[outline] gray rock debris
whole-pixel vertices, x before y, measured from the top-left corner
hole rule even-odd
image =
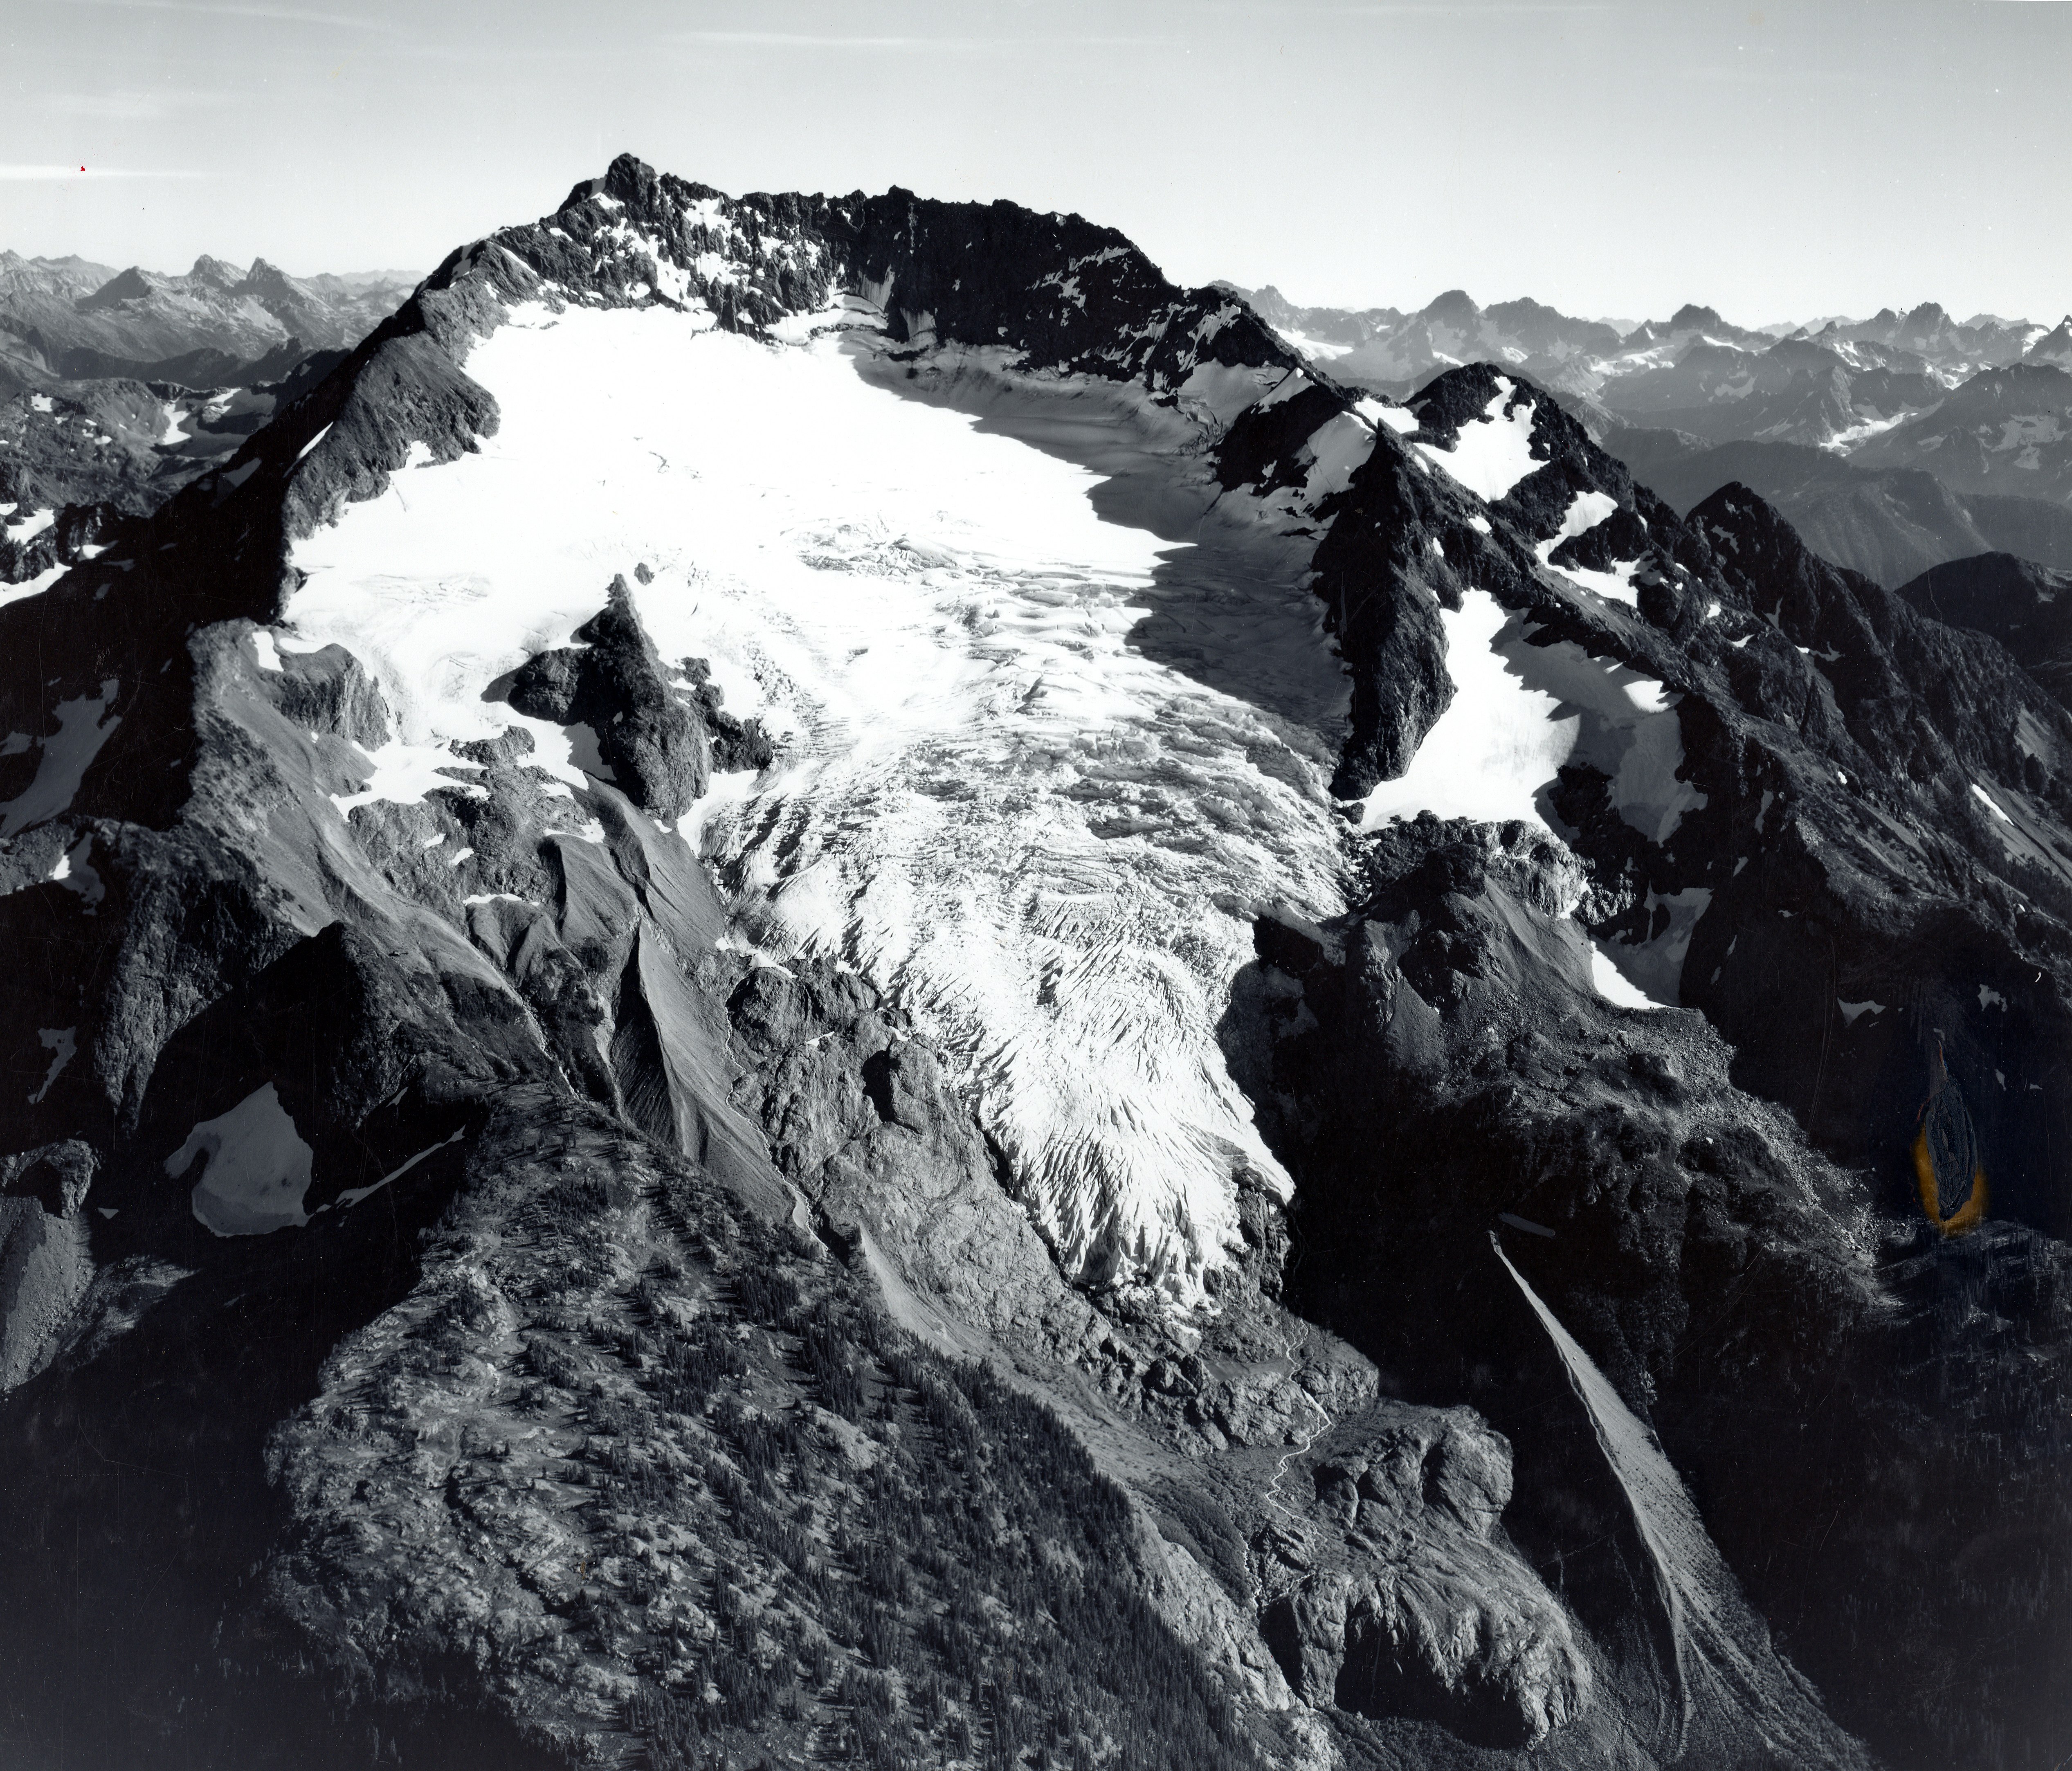
[[[0,1160],[0,1393],[12,1389],[41,1369],[92,1275],[81,1210],[100,1161],[91,1148],[76,1140],[65,1140]]]
[[[1264,1630],[1296,1693],[1315,1706],[1333,1705],[1368,1716],[1407,1716],[1439,1722],[1478,1745],[1534,1746],[1584,1711],[1593,1693],[1593,1671],[1562,1609],[1499,1528],[1512,1487],[1511,1445],[1471,1411],[1390,1407],[1375,1427],[1314,1466],[1314,1498],[1291,1527],[1272,1534],[1273,1554],[1297,1578],[1264,1608]]]

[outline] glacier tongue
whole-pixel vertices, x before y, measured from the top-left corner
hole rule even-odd
[[[707,657],[734,713],[758,715],[782,742],[777,763],[758,780],[730,782],[684,821],[735,894],[744,935],[768,951],[832,953],[870,974],[950,1054],[1068,1275],[1091,1284],[1145,1284],[1190,1304],[1240,1239],[1237,1188],[1248,1177],[1285,1196],[1289,1183],[1260,1139],[1217,1042],[1231,976],[1252,957],[1244,898],[1274,898],[1327,914],[1338,906],[1338,829],[1323,789],[1345,692],[1297,566],[1261,587],[1256,565],[1276,544],[1238,517],[1216,514],[1184,420],[1140,409],[1133,462],[1164,517],[1193,501],[1194,544],[1176,550],[1146,528],[1096,514],[1097,475],[1010,434],[1014,378],[994,373],[984,417],[904,395],[878,339],[853,334],[776,347],[691,323],[667,309],[524,310],[473,350],[467,369],[498,398],[502,424],[474,456],[407,477],[296,548],[306,581],[286,610],[296,645],[343,643],[377,671],[410,744],[434,746],[518,721],[483,690],[594,612],[612,574],[647,565],[639,610],[665,657]],[[1207,610],[1190,657],[1134,643],[1174,572],[1218,581],[1226,607]],[[1105,472],[1115,464],[1122,423],[1103,426]],[[1027,383],[1032,409],[1068,390]]]

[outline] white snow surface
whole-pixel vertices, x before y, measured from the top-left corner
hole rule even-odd
[[[1651,929],[1659,908],[1667,908],[1669,914],[1661,935],[1637,943],[1612,939],[1597,943],[1597,951],[1606,962],[1617,968],[1628,984],[1646,996],[1648,1007],[1674,1006],[1679,1001],[1682,972],[1696,923],[1709,907],[1712,896],[1712,889],[1699,886],[1663,896],[1649,889],[1642,907]]]
[[[0,837],[10,836],[68,811],[88,768],[121,718],[109,713],[118,686],[114,679],[104,680],[99,696],[80,696],[58,703],[54,709],[60,729],[54,733],[38,741],[40,751],[37,772],[28,787],[15,799],[0,805]]]
[[[1304,489],[1304,503],[1313,508],[1326,498],[1345,492],[1353,474],[1370,458],[1376,434],[1372,425],[1349,413],[1341,413],[1326,422],[1308,438],[1303,448],[1311,461]]]
[[[569,735],[480,699],[487,684],[595,614],[614,573],[652,569],[634,596],[664,659],[706,657],[731,712],[761,716],[781,750],[761,777],[726,780],[683,821],[734,896],[743,942],[781,960],[812,951],[856,966],[909,1010],[961,1076],[1069,1275],[1092,1281],[1149,1284],[1185,1305],[1239,1241],[1235,1180],[1248,1170],[1285,1196],[1289,1188],[1225,1066],[1215,1033],[1234,974],[1252,957],[1248,898],[1327,915],[1340,904],[1338,837],[1323,787],[1342,728],[1346,692],[1296,555],[1279,578],[1251,569],[1247,549],[1297,548],[1211,506],[1204,479],[1184,547],[1095,509],[1091,454],[1120,476],[1191,447],[1188,420],[1104,384],[1016,380],[970,352],[972,384],[993,389],[980,413],[909,393],[900,370],[874,371],[882,341],[856,329],[766,346],[668,310],[528,309],[475,347],[467,368],[500,401],[500,428],[474,453],[360,505],[294,549],[305,581],[278,629],[283,650],[342,643],[372,669],[400,722],[395,750],[356,800],[450,784],[450,744],[520,723],[565,768]],[[1165,574],[1215,580],[1190,610],[1190,674],[1130,636],[1155,624]],[[1256,376],[1195,376],[1182,410],[1204,425],[1264,390]],[[1299,717],[1210,685],[1234,676],[1270,685]]]
[[[343,816],[360,806],[380,802],[409,804],[421,803],[429,792],[442,790],[456,791],[471,798],[487,799],[487,788],[464,780],[456,771],[482,772],[483,766],[458,758],[442,743],[413,744],[394,739],[375,752],[360,751],[372,767],[372,776],[358,793],[330,795]]]
[[[1399,434],[1408,434],[1420,428],[1420,421],[1415,413],[1406,407],[1368,396],[1356,401],[1354,409],[1379,427],[1384,425]]]
[[[180,1178],[199,1154],[206,1157],[203,1172],[191,1192],[194,1216],[218,1236],[257,1235],[308,1222],[302,1203],[312,1177],[313,1155],[270,1082],[216,1118],[199,1123],[162,1166],[170,1177]]]
[[[69,565],[61,562],[27,580],[12,584],[0,584],[0,607],[42,593],[56,583],[71,569]]]
[[[1461,425],[1451,450],[1420,442],[1412,446],[1468,491],[1489,503],[1503,499],[1518,482],[1547,464],[1532,456],[1530,444],[1536,405],[1522,400],[1507,417],[1503,408],[1513,391],[1513,384],[1500,376],[1482,417]]]
[[[1640,561],[1618,561],[1607,571],[1572,565],[1556,565],[1550,559],[1552,553],[1565,540],[1585,534],[1612,516],[1618,508],[1615,500],[1601,491],[1589,490],[1576,494],[1556,533],[1536,544],[1535,552],[1540,565],[1600,596],[1637,609],[1638,592],[1632,582]]]
[[[2013,821],[1987,790],[1975,782],[1971,786],[1971,792],[1988,810],[2001,823],[2010,823]]]
[[[1367,798],[1360,828],[1367,829],[1429,809],[1442,817],[1503,821],[1518,818],[1554,830],[1545,797],[1562,766],[1572,761],[1597,766],[1612,778],[1614,803],[1623,820],[1654,843],[1672,834],[1685,811],[1703,807],[1706,796],[1676,777],[1684,758],[1675,705],[1660,682],[1613,662],[1592,657],[1572,641],[1538,647],[1529,643],[1527,618],[1507,610],[1486,590],[1469,589],[1458,612],[1441,609],[1447,668],[1456,692],[1401,778],[1378,785]]]
[[[1504,609],[1487,590],[1467,590],[1459,612],[1441,610],[1448,672],[1456,692],[1400,778],[1379,784],[1366,798],[1359,828],[1368,831],[1429,809],[1442,818],[1527,821],[1559,835],[1548,796],[1564,763],[1594,766],[1610,777],[1613,802],[1622,819],[1652,843],[1666,841],[1687,811],[1703,808],[1707,795],[1677,776],[1685,760],[1675,701],[1660,682],[1564,640],[1544,647],[1530,644],[1527,619]],[[1651,922],[1659,902],[1671,912],[1663,934],[1646,943],[1593,942],[1593,976],[1601,995],[1624,1006],[1648,1009],[1675,1005],[1693,927],[1711,902],[1710,890],[1693,887],[1659,900],[1651,891],[1646,907]]]
[[[1591,970],[1593,982],[1601,996],[1618,1005],[1643,1011],[1655,1009],[1667,1005],[1651,997],[1630,980],[1605,950],[1603,943],[1591,940]]]

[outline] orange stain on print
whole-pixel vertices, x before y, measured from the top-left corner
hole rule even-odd
[[[1982,1221],[1987,1207],[1988,1185],[1982,1166],[1975,1169],[1969,1198],[1947,1218],[1941,1213],[1939,1185],[1925,1130],[1917,1135],[1912,1149],[1921,1201],[1928,1218],[1947,1239],[1964,1235]]]

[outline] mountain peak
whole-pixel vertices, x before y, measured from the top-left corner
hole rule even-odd
[[[92,294],[75,303],[79,311],[88,314],[126,301],[146,298],[154,293],[154,285],[142,269],[133,265],[120,273]]]
[[[1686,303],[1671,316],[1669,324],[1671,331],[1699,330],[1721,327],[1725,323],[1717,310],[1708,306]]]
[[[1420,317],[1427,319],[1435,319],[1457,325],[1472,325],[1481,318],[1481,310],[1464,290],[1456,288],[1442,293],[1422,310]]]
[[[255,257],[242,278],[243,284],[250,287],[269,289],[286,289],[294,281],[285,272],[262,257]]]

